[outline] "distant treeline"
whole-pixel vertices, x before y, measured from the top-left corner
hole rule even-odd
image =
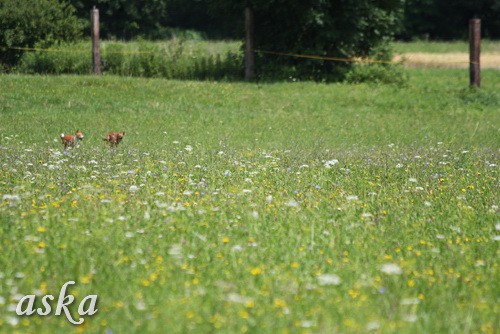
[[[445,40],[464,39],[468,39],[468,21],[472,18],[480,18],[482,22],[482,36],[491,39],[496,39],[500,38],[500,0],[404,0],[404,10],[400,30],[396,37],[407,40],[418,39]]]
[[[90,8],[95,5],[101,10],[102,32],[105,38],[131,39],[140,36],[147,38],[163,38],[178,34],[183,30],[194,30],[202,33],[207,38],[241,38],[243,34],[243,13],[238,10],[242,1],[220,0],[143,0],[139,1],[117,0],[69,0],[68,2],[76,8],[78,17],[88,20]],[[477,17],[482,19],[483,36],[491,39],[500,38],[500,0],[375,0],[370,2],[383,7],[400,8],[398,24],[394,27],[397,38],[408,40],[413,39],[423,39],[446,40],[467,38],[467,25],[470,18]],[[361,1],[321,0],[301,2],[306,5],[315,8],[325,7],[326,2],[330,8],[344,8],[346,2],[351,2],[355,8]],[[249,4],[259,5],[259,1],[248,1]],[[293,6],[296,1],[290,1],[289,5]],[[278,1],[261,1],[271,3]],[[171,29],[178,28],[182,30]]]

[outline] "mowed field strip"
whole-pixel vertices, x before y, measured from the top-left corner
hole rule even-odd
[[[398,54],[394,59],[395,61],[399,61],[403,60],[403,65],[410,67],[437,68],[469,68],[469,54],[461,52],[442,53],[442,54],[437,53],[415,52],[410,53]],[[482,68],[487,68],[500,69],[500,52],[486,52],[481,54],[481,58],[480,63]]]
[[[396,56],[394,58],[395,62],[403,60],[404,65],[408,67],[429,68],[468,68],[469,64],[469,46],[467,41],[452,41],[448,42],[436,41],[416,41],[412,42],[395,42],[391,45],[395,51]],[[483,40],[481,43],[481,68],[485,69],[489,68],[496,69],[500,69],[500,42],[493,40]]]

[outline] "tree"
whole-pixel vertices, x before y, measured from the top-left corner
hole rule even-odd
[[[482,35],[489,38],[500,38],[500,0],[456,0],[452,1],[444,0],[406,0],[402,32],[398,37],[409,40],[416,38],[424,38],[448,40],[455,39],[467,39],[468,33],[468,20],[474,17],[481,18],[482,22]]]
[[[248,6],[253,9],[255,18],[255,45],[257,49],[278,52],[307,54],[347,58],[352,57],[387,57],[387,51],[377,55],[377,51],[387,50],[381,47],[391,39],[400,23],[402,12],[403,1],[399,0],[251,0],[244,1],[217,0],[212,0],[212,9],[221,13],[227,13],[231,16],[237,13],[242,17],[244,8]],[[321,79],[329,75],[339,74],[347,64],[335,63],[328,61],[309,60],[279,57],[274,55],[260,54],[257,60],[257,66],[271,72],[273,68],[288,68],[291,74],[301,77]]]
[[[62,41],[73,40],[81,35],[83,25],[81,21],[76,18],[73,7],[57,0],[2,0],[0,3],[0,46],[4,47],[0,52],[0,63],[7,68],[15,64],[23,50],[11,49],[21,47],[33,47],[36,45],[43,47],[47,47],[57,42]]]
[[[104,38],[111,38],[130,39],[141,36],[146,38],[155,37],[161,29],[167,26],[167,7],[169,0],[141,0],[137,1],[123,0],[70,0],[71,4],[76,8],[79,17],[88,20],[90,14],[90,10],[95,6],[99,9],[100,14],[101,34]]]
[[[243,36],[242,18],[242,13],[237,11],[230,12],[226,11],[221,11],[213,5],[213,0],[168,0],[168,15],[167,22],[169,26],[187,29],[194,29],[202,32],[210,38],[221,39],[238,39]]]

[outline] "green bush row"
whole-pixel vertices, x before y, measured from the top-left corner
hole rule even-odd
[[[170,79],[207,80],[240,80],[243,75],[244,63],[239,42],[217,42],[174,39],[164,42],[139,41],[131,42],[102,42],[101,46],[102,74],[148,77],[158,77]],[[47,51],[25,52],[15,70],[18,72],[30,74],[92,74],[91,46],[89,42],[81,42],[70,44],[60,44]],[[345,80],[350,83],[372,82],[377,83],[391,83],[402,84],[407,81],[407,75],[401,66],[373,64],[357,64],[351,65],[339,64],[336,76],[332,76],[328,81],[338,81]],[[294,78],[307,78],[306,73],[301,73],[302,67],[292,67],[277,63],[275,66],[260,66],[257,74],[259,79],[267,81],[271,80],[297,80]],[[311,80],[322,75],[310,73]]]

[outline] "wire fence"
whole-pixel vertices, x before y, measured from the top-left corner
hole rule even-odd
[[[245,78],[246,67],[244,55],[237,42],[214,46],[211,42],[173,41],[158,43],[149,41],[129,42],[125,43],[104,41],[100,46],[99,73],[111,75],[187,80],[216,80],[239,81]],[[254,49],[253,54],[275,57],[275,65],[257,68],[259,80],[290,80],[295,79],[358,82],[372,81],[376,82],[399,83],[407,76],[401,67],[452,67],[464,69],[468,67],[478,66],[480,63],[464,59],[466,55],[462,53],[460,57],[434,59],[431,64],[421,60],[416,61],[399,55],[391,59],[378,59],[355,57],[340,57]],[[13,70],[18,73],[33,74],[77,74],[81,75],[96,74],[91,44],[87,42],[72,44],[65,44],[50,48],[34,47],[0,47],[0,51],[8,49],[24,53]],[[325,64],[315,65],[314,61],[348,63],[359,65],[399,65],[397,66],[365,66],[353,67],[344,77],[320,71]],[[291,58],[311,62],[303,69],[299,67],[299,71],[286,60]]]
[[[366,58],[352,57],[347,57],[347,58],[327,56],[303,54],[280,52],[256,49],[254,52],[260,54],[268,54],[272,55],[297,58],[318,60],[339,62],[356,63],[369,63],[392,64],[404,64],[405,60],[402,58],[399,60],[383,60]],[[73,53],[86,53],[90,54],[90,50],[84,50],[44,48],[14,47],[4,47],[3,49],[37,52],[50,52]],[[128,54],[132,55],[137,54],[160,54],[165,53],[160,51],[123,50],[106,50],[106,48],[102,48],[102,54]],[[449,64],[479,64],[479,62],[472,61],[439,61],[433,63],[439,63],[444,65]]]

